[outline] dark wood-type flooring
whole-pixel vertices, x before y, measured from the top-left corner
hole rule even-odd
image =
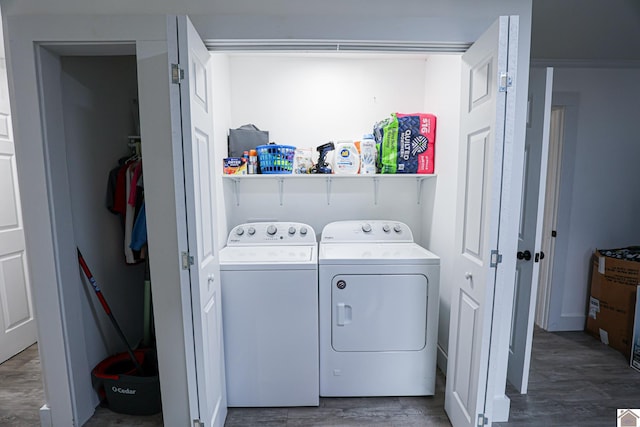
[[[532,427],[545,426],[568,427],[595,427],[616,425],[616,408],[640,408],[640,373],[631,369],[623,356],[582,332],[550,333],[537,329],[535,333],[528,395],[520,395],[509,385],[508,392],[511,402],[511,414],[509,423],[493,423],[498,427]],[[438,374],[436,395],[432,397],[344,398],[322,398],[318,408],[230,408],[225,425],[229,427],[312,426],[381,426],[408,427],[427,426],[432,427],[451,426],[444,411],[444,375]],[[37,349],[35,344],[0,366],[0,427],[32,427],[40,425],[38,411],[44,402]],[[149,427],[162,425],[161,416],[133,417],[114,413],[104,408],[97,408],[95,414],[85,427],[125,426]]]

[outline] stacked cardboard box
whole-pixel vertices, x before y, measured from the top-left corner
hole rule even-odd
[[[629,359],[632,352],[637,287],[640,283],[640,258],[635,257],[635,252],[632,247],[619,250],[604,250],[596,251],[592,258],[591,289],[590,294],[589,309],[586,326],[586,331],[608,345],[622,352]]]
[[[640,286],[637,287],[638,290],[636,298],[636,303],[635,316],[633,337],[632,344],[632,350],[630,365],[636,370],[640,371]]]

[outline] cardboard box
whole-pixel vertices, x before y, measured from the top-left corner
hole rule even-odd
[[[623,260],[605,256],[596,251],[592,258],[592,264],[591,285],[588,316],[585,331],[621,352],[630,359],[632,343],[637,292],[637,287],[640,283],[640,262]]]
[[[636,370],[640,371],[640,300],[640,285],[637,288],[636,300],[636,304],[634,322],[634,330],[632,342],[632,350],[633,350],[631,355],[630,366]]]
[[[223,174],[228,175],[247,175],[247,168],[246,159],[239,157],[231,157],[223,159]]]

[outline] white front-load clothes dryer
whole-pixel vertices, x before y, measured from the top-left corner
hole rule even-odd
[[[335,221],[324,227],[319,248],[320,390],[320,396],[390,396],[433,395],[435,391],[440,258],[434,254],[415,243],[410,229],[406,224],[396,221]]]
[[[235,407],[306,406],[319,406],[318,298],[317,243],[313,228],[305,224],[286,222],[270,223],[250,223],[238,225],[231,230],[226,246],[220,252],[222,312],[227,398],[228,406]]]

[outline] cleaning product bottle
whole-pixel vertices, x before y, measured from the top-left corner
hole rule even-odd
[[[258,167],[257,150],[252,148],[249,152],[249,156],[248,171],[249,174],[257,174],[258,172]]]
[[[360,167],[360,157],[357,149],[355,145],[352,141],[339,141],[335,144],[334,165],[334,174],[343,174],[347,175],[352,174],[357,174]]]
[[[373,134],[365,134],[360,144],[360,174],[376,174],[376,144]]]

